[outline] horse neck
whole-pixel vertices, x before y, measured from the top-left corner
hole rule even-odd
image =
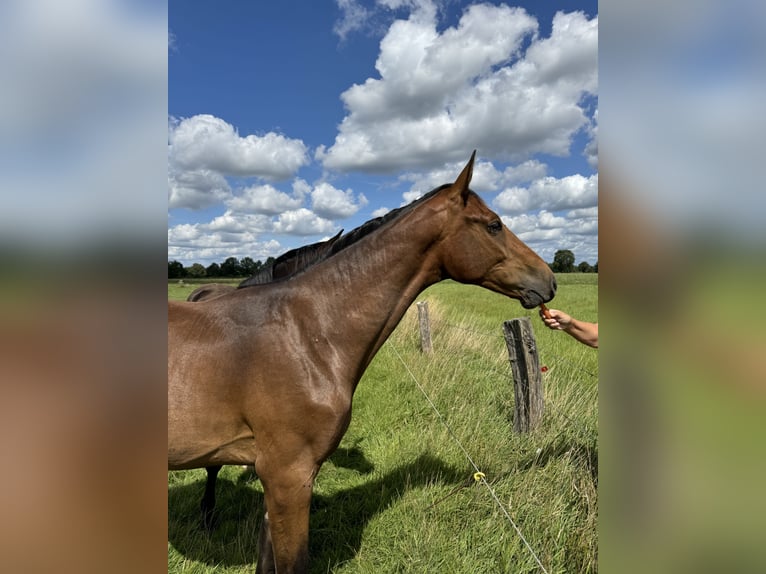
[[[400,217],[332,257],[307,273],[322,292],[331,294],[322,301],[327,307],[323,314],[331,322],[345,321],[344,328],[329,328],[327,332],[338,332],[340,337],[347,336],[346,340],[340,342],[339,348],[348,349],[360,366],[359,376],[395,328],[409,307],[424,289],[442,279],[437,248],[441,227],[439,214],[425,205]]]

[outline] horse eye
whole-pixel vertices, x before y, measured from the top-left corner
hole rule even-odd
[[[487,229],[490,234],[495,235],[500,232],[502,228],[502,224],[500,221],[496,220],[487,225]]]

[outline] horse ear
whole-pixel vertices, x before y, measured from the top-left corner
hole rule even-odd
[[[467,203],[469,191],[469,185],[471,181],[474,161],[475,160],[476,150],[474,150],[468,162],[452,186],[455,194],[459,193],[464,205]]]

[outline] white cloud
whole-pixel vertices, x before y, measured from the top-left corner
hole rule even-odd
[[[404,199],[403,205],[408,204],[418,199],[424,195],[424,193],[420,191],[414,190],[403,193],[403,201]]]
[[[262,234],[273,230],[274,225],[270,217],[260,215],[244,214],[228,211],[207,223],[181,224],[168,228],[168,259],[209,264],[214,261],[220,262],[223,258],[231,256],[240,258],[247,256],[262,260],[277,255],[285,250],[281,244],[274,239],[263,239]]]
[[[206,169],[183,171],[178,171],[171,168],[168,175],[168,208],[186,208],[194,210],[203,209],[220,202],[229,197],[231,190],[225,178],[219,173]]]
[[[241,211],[277,214],[279,210],[300,207],[299,194],[292,198],[269,186],[255,186],[234,197],[225,176],[277,179],[288,177],[309,161],[306,148],[302,141],[288,138],[271,132],[261,137],[253,135],[241,137],[232,125],[219,118],[209,115],[196,115],[185,119],[169,118],[168,129],[168,191],[170,208],[203,209],[230,198],[227,204]]]
[[[179,120],[171,121],[169,128],[169,162],[180,169],[192,170],[207,169],[226,175],[245,177],[252,176],[273,179],[284,179],[289,177],[309,161],[306,147],[301,140],[293,139],[271,132],[262,136],[250,135],[241,137],[232,125],[212,115],[203,114]]]
[[[179,224],[168,229],[168,244],[174,246],[189,246],[209,247],[224,241],[232,241],[253,242],[261,233],[273,230],[273,224],[270,218],[259,215],[243,215],[228,211],[221,215],[216,217],[207,223]]]
[[[557,216],[546,210],[542,210],[538,215],[538,222],[540,227],[544,229],[554,229],[559,228],[567,224],[567,220],[563,217]]]
[[[533,207],[530,193],[528,189],[517,187],[512,187],[502,192],[493,200],[492,205],[496,209],[502,214],[509,214],[522,213],[529,210]]]
[[[597,241],[598,229],[597,208],[591,208],[587,210],[572,210],[562,215],[558,215],[546,210],[522,213],[511,216],[502,216],[502,220],[520,239],[526,243],[545,260],[551,262],[556,252],[561,249],[567,249],[572,250],[576,257],[576,262],[585,261],[595,263],[598,259],[598,245]]]
[[[168,239],[169,245],[172,241],[175,244],[179,244],[193,240],[199,237],[199,224],[180,224],[168,229]]]
[[[553,18],[551,36],[534,43],[528,48],[526,56],[526,64],[532,67],[529,71],[532,80],[538,84],[560,85],[566,91],[595,93],[597,88],[598,42],[598,24],[597,17],[589,21],[582,12],[563,13],[559,11]]]
[[[300,194],[292,196],[278,190],[270,185],[254,185],[243,190],[225,203],[231,209],[239,212],[252,213],[257,213],[269,215],[278,215],[284,211],[299,208],[303,202],[303,196]]]
[[[512,185],[526,183],[544,177],[547,173],[547,166],[537,160],[531,159],[517,165],[506,168],[502,175],[502,183],[505,185]]]
[[[533,181],[529,188],[514,187],[507,189],[498,195],[491,204],[502,214],[514,214],[531,210],[544,209],[555,211],[568,209],[587,208],[596,206],[598,202],[598,174],[586,178],[578,173],[558,179],[553,177],[546,177]]]
[[[350,33],[360,30],[366,27],[370,12],[356,0],[336,0],[336,3],[342,15],[340,19],[336,22],[333,28],[333,32],[339,36],[341,40],[345,40]]]
[[[213,232],[229,233],[254,234],[271,231],[273,227],[272,221],[269,217],[262,215],[242,214],[227,210],[223,215],[215,217],[211,222],[203,226],[205,230]]]
[[[506,225],[542,257],[547,261],[551,262],[556,251],[560,249],[571,249],[575,254],[578,262],[586,260],[594,264],[598,259],[598,174],[588,177],[576,174],[562,178],[544,177],[533,181],[528,188],[515,187],[504,190],[492,202],[493,207],[499,212]]]
[[[274,257],[286,250],[278,241],[272,239],[265,241],[252,240],[246,241],[240,238],[235,242],[223,242],[220,237],[209,235],[200,236],[199,240],[188,244],[172,241],[169,233],[168,246],[168,260],[175,260],[201,263],[205,265],[215,262],[219,263],[227,257],[236,257],[240,259],[244,257],[251,257],[255,260],[265,261],[268,257]]]
[[[305,208],[283,212],[274,224],[274,231],[279,233],[304,236],[328,233],[335,231],[335,225],[330,221],[320,217],[311,211]]]
[[[566,215],[569,218],[573,218],[596,219],[598,216],[598,209],[597,205],[592,207],[569,210]]]
[[[590,166],[596,169],[598,166],[598,108],[594,112],[592,120],[588,128],[588,133],[591,139],[588,142],[584,150],[584,154]]]
[[[479,4],[468,7],[457,27],[437,32],[435,10],[417,9],[408,20],[396,20],[383,38],[376,66],[380,76],[353,86],[341,94],[348,112],[331,147],[319,146],[315,157],[330,169],[384,171],[405,167],[420,167],[462,158],[468,146],[479,148],[484,156],[521,157],[538,152],[567,156],[573,135],[589,121],[580,105],[584,93],[594,93],[597,85],[597,18],[589,20],[581,13],[555,15],[551,38],[537,39],[537,21],[522,9]],[[520,52],[524,39],[534,38],[526,53]]]
[[[311,193],[312,202],[312,206],[315,213],[322,217],[330,219],[340,219],[350,217],[359,211],[360,208],[367,204],[367,198],[362,194],[358,194],[357,198],[351,189],[344,191],[337,189],[328,183],[324,182],[317,185]]]

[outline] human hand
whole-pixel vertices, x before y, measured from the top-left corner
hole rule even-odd
[[[554,330],[565,330],[570,325],[572,320],[571,316],[557,309],[547,309],[549,317],[546,317],[542,309],[539,313],[546,326]]]

